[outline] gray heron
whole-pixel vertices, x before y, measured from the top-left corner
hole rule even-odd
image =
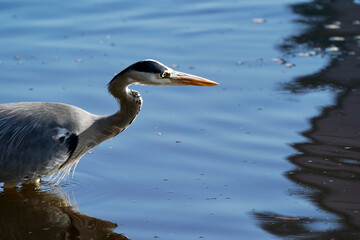
[[[108,91],[117,99],[121,109],[114,114],[105,116],[95,115],[77,107],[67,104],[51,102],[23,102],[0,104],[0,182],[4,182],[4,188],[14,188],[18,183],[29,184],[38,183],[41,178],[51,175],[60,181],[74,168],[82,156],[91,149],[102,142],[115,136],[125,130],[133,121],[139,113],[143,100],[138,92],[127,87],[132,84],[138,84],[160,86],[179,85],[214,86],[218,83],[196,76],[176,71],[155,60],[148,59],[134,63],[113,77],[108,86]]]

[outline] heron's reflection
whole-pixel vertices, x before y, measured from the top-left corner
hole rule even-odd
[[[95,239],[129,240],[123,235],[115,233],[112,231],[117,225],[111,222],[87,216],[75,210],[71,205],[69,200],[65,194],[59,189],[37,190],[22,188],[20,189],[13,189],[0,192],[0,239],[34,239],[38,240],[45,239]]]
[[[275,235],[300,239],[360,239],[360,178],[360,76],[359,72],[360,60],[360,23],[359,19],[360,5],[350,0],[337,1],[313,0],[314,1],[292,5],[293,12],[302,15],[299,21],[306,25],[305,31],[285,40],[282,50],[295,55],[297,51],[306,51],[315,52],[319,55],[327,55],[330,59],[328,66],[314,74],[300,77],[285,86],[286,89],[296,92],[312,89],[331,88],[336,89],[336,97],[333,105],[324,107],[319,116],[312,118],[310,122],[311,128],[301,134],[308,140],[305,142],[292,145],[299,152],[287,159],[297,167],[285,174],[288,178],[301,186],[306,186],[300,191],[292,193],[306,198],[319,208],[328,212],[336,214],[339,218],[325,219],[318,219],[307,216],[285,216],[271,212],[255,212],[254,216],[258,219],[262,228]]]

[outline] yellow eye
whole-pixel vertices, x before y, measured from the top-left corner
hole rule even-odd
[[[161,76],[163,78],[170,78],[171,77],[171,73],[166,71],[162,73]]]

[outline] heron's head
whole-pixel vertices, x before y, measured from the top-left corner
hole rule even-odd
[[[121,84],[122,86],[126,86],[131,84],[154,85],[158,86],[181,85],[211,86],[219,85],[217,83],[197,76],[176,71],[155,60],[149,59],[137,62],[131,65],[122,71],[113,78],[109,85],[116,84]]]

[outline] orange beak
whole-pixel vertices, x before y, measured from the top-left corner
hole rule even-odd
[[[215,82],[204,78],[189,74],[181,72],[174,72],[173,81],[180,85],[186,85],[205,86],[215,86],[219,85],[219,84]]]

